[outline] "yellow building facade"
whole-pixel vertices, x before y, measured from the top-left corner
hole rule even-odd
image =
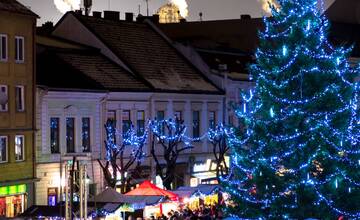
[[[4,0],[0,6],[0,217],[13,217],[23,212],[26,208],[34,203],[34,183],[36,174],[34,167],[34,151],[35,117],[35,83],[34,40],[37,16],[25,7],[16,1]]]

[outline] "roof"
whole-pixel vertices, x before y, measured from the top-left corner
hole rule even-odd
[[[218,185],[214,184],[201,184],[195,187],[187,187],[189,186],[180,187],[174,191],[173,192],[177,194],[181,197],[189,197],[195,194],[200,193],[207,195],[209,195],[216,191],[221,189],[222,188]]]
[[[334,22],[348,23],[353,24],[360,24],[360,1],[358,0],[336,0],[326,11],[325,13],[329,19],[330,20]]]
[[[129,66],[132,71],[138,74],[152,85],[156,91],[195,93],[219,94],[223,94],[222,90],[218,88],[208,79],[179,52],[175,48],[172,44],[165,39],[149,22],[141,23],[136,22],[116,21],[93,17],[89,16],[85,16],[70,12],[75,16],[106,45],[123,61]]]
[[[94,201],[101,203],[124,203],[125,197],[125,195],[119,193],[114,189],[109,187],[99,194],[94,197],[89,199],[90,202],[96,202]]]
[[[126,194],[126,195],[137,196],[164,196],[168,197],[172,200],[177,200],[178,197],[179,196],[174,193],[173,192],[162,189],[151,183],[150,181],[146,180],[135,189],[127,193]]]
[[[211,49],[222,51],[226,51],[230,48],[235,49],[244,53],[252,53],[257,46],[258,40],[257,36],[258,30],[263,29],[263,20],[260,18],[252,18],[250,19],[234,19],[226,20],[204,21],[187,22],[167,24],[158,24],[159,28],[168,36],[172,39],[181,42],[191,45],[196,48]]]
[[[5,11],[19,14],[36,17],[40,17],[37,15],[29,9],[17,1],[15,0],[1,0],[0,3],[0,11]]]
[[[49,89],[85,90],[112,91],[150,91],[150,87],[141,79],[133,75],[103,55],[99,51],[92,49],[85,49],[78,45],[74,45],[72,46],[67,43],[61,44],[57,43],[55,48],[48,45],[38,44],[37,67],[37,85],[42,86],[49,87]]]

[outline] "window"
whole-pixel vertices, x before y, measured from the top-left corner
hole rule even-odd
[[[90,131],[90,118],[86,117],[84,118],[82,118],[82,146],[83,152],[90,152],[90,136],[91,138]]]
[[[8,140],[6,136],[0,136],[0,163],[2,163],[7,162],[8,148]]]
[[[143,111],[137,111],[137,135],[140,136],[144,134],[145,128],[145,112]]]
[[[0,106],[0,110],[1,112],[8,111],[8,87],[5,85],[0,85],[0,102],[1,102]]]
[[[15,160],[18,161],[23,161],[25,159],[24,156],[24,136],[22,135],[16,135],[15,138]]]
[[[193,138],[198,138],[200,135],[200,112],[198,111],[193,111]]]
[[[74,153],[75,151],[75,122],[74,118],[66,118],[66,139],[67,153]]]
[[[24,86],[16,86],[16,110],[19,111],[25,111],[25,107],[24,92]]]
[[[107,120],[112,119],[112,120],[116,120],[116,111],[108,111],[107,114]]]
[[[24,37],[16,36],[15,39],[15,58],[16,62],[24,62]]]
[[[176,118],[181,121],[182,121],[182,112],[180,111],[176,111],[175,114],[175,118]]]
[[[59,118],[50,118],[50,141],[51,153],[56,154],[56,153],[60,153],[59,148],[60,144],[59,141]]]
[[[163,121],[165,118],[165,112],[163,111],[157,111],[156,118],[157,120],[161,122],[160,128],[161,132],[161,135],[164,135],[165,133],[165,122]]]
[[[214,128],[215,127],[216,119],[216,113],[215,111],[211,111],[210,113],[209,111],[209,126],[210,128]]]
[[[0,61],[7,61],[8,59],[8,46],[7,35],[4,34],[0,34]]]
[[[131,126],[131,119],[130,110],[123,110],[122,113],[122,122],[123,136],[125,136],[125,135],[129,130]]]

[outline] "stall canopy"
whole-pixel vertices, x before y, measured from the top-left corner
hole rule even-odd
[[[219,185],[205,184],[201,184],[195,187],[189,187],[185,186],[183,187],[179,187],[177,190],[173,191],[175,193],[181,197],[183,198],[186,197],[190,197],[197,194],[202,194],[209,195],[217,191],[221,191],[221,187]]]
[[[101,203],[124,203],[125,199],[126,201],[126,196],[117,192],[115,189],[111,188],[107,188],[103,192],[88,200],[91,202],[96,202],[94,201]]]
[[[135,189],[127,193],[126,194],[126,195],[131,196],[165,196],[169,198],[170,200],[174,201],[178,200],[178,195],[174,193],[160,188],[153,184],[149,181],[147,180],[142,183]]]

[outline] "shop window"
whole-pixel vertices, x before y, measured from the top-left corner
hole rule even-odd
[[[23,161],[25,159],[24,150],[24,136],[22,135],[16,135],[15,138],[15,160],[18,161]]]
[[[0,163],[3,163],[8,161],[8,141],[7,136],[0,136]]]
[[[82,118],[82,144],[83,152],[90,152],[90,141],[91,137],[90,132],[90,118],[86,117],[84,118]]]
[[[126,136],[126,133],[130,130],[131,126],[131,119],[130,110],[123,110],[122,113],[122,124],[123,136]]]
[[[73,118],[66,118],[66,139],[67,153],[74,153],[75,151],[75,119]]]
[[[198,111],[193,111],[193,138],[198,138],[200,135],[200,112]]]
[[[60,146],[59,139],[59,118],[50,118],[50,141],[51,153],[54,154],[55,154],[60,152],[59,147]]]
[[[142,136],[144,134],[145,128],[145,112],[143,111],[137,111],[137,134],[138,136]]]
[[[20,63],[24,62],[24,37],[18,36],[17,36],[15,38],[15,58],[16,62]]]
[[[51,206],[56,206],[58,198],[58,188],[54,188],[56,187],[52,188],[48,188],[48,205]]]

